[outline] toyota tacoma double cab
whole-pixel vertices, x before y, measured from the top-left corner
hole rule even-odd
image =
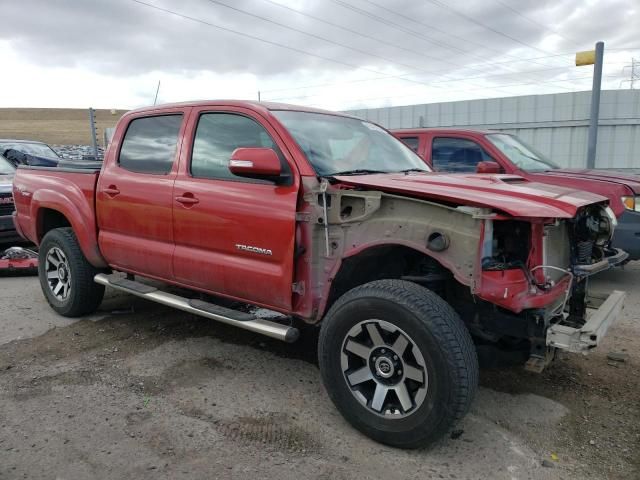
[[[618,223],[612,245],[625,251],[629,254],[628,260],[640,260],[640,175],[605,170],[572,168],[562,168],[516,136],[498,131],[482,130],[467,128],[420,128],[393,130],[393,134],[402,140],[424,159],[435,171],[446,173],[468,173],[472,172],[488,174],[504,173],[521,176],[532,181],[589,191],[607,197],[611,208],[616,215]]]
[[[349,422],[375,440],[399,447],[416,448],[441,438],[469,408],[478,384],[478,362],[474,340],[501,346],[527,345],[528,367],[539,371],[551,361],[557,349],[583,353],[596,346],[623,306],[623,291],[590,297],[587,285],[590,276],[625,260],[627,253],[609,247],[616,220],[603,197],[575,190],[533,183],[510,175],[434,175],[416,154],[380,126],[357,118],[331,112],[279,104],[232,101],[211,101],[156,106],[128,112],[119,122],[101,168],[38,167],[20,166],[15,177],[16,226],[23,236],[39,245],[39,276],[44,296],[55,311],[64,316],[82,316],[98,309],[106,286],[184,311],[290,342],[297,340],[301,324],[319,324],[319,362],[321,377],[332,401]]]

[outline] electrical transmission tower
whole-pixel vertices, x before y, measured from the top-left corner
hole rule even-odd
[[[624,67],[623,70],[630,69],[630,78],[622,81],[622,83],[630,83],[630,89],[634,89],[635,85],[640,86],[640,61],[632,57],[631,64]]]

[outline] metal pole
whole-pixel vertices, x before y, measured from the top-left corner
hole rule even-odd
[[[261,100],[261,93],[258,89],[257,95],[259,103]]]
[[[602,72],[603,64],[604,42],[597,42],[595,46],[595,58],[591,101],[590,120],[588,135],[587,168],[592,169],[595,167],[598,127]]]
[[[158,82],[157,89],[156,91],[153,105],[155,106],[157,101],[159,91],[160,87],[160,79]]]
[[[94,109],[90,107],[89,112],[90,130],[94,155],[94,159],[98,161],[98,149],[97,134],[95,124],[95,113]]]

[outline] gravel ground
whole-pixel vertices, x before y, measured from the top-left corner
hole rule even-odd
[[[481,371],[481,387],[471,412],[452,435],[429,450],[403,451],[376,444],[352,429],[334,409],[321,385],[316,360],[314,330],[308,331],[297,344],[287,345],[121,294],[110,293],[97,314],[75,321],[54,315],[44,301],[36,277],[0,279],[0,479],[177,479],[186,478],[363,479],[367,478],[548,479],[640,479],[640,322],[640,264],[603,274],[596,283],[599,289],[625,289],[630,293],[622,319],[613,327],[606,342],[588,357],[571,356],[558,360],[542,375],[530,374],[519,368]],[[607,353],[615,350],[629,354],[625,363],[607,361]]]

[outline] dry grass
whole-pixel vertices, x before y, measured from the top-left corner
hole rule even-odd
[[[52,144],[80,144],[87,145],[91,144],[88,109],[33,108],[0,108],[0,138],[12,138],[37,140]],[[117,110],[113,114],[111,110],[96,110],[96,122],[99,144],[102,145],[104,129],[115,125],[119,118],[124,114],[126,110]]]

